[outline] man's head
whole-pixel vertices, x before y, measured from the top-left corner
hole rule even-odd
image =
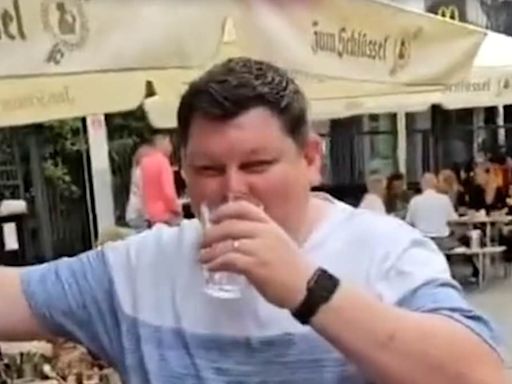
[[[399,173],[393,173],[395,174],[391,174],[388,178],[387,186],[387,190],[388,194],[393,195],[398,195],[402,194],[405,190],[406,189],[405,184],[405,178],[403,174]]]
[[[161,152],[166,156],[168,157],[172,154],[173,148],[171,139],[169,135],[169,134],[161,132],[157,132],[153,134],[152,139],[152,146],[157,150]]]
[[[375,194],[383,198],[385,194],[386,184],[386,180],[384,176],[379,173],[375,172],[371,172],[368,176],[366,182],[368,192],[371,193]]]
[[[421,187],[424,192],[428,190],[435,190],[437,187],[438,181],[436,175],[432,173],[425,173],[422,178],[421,183]]]
[[[221,201],[230,195],[247,195],[261,202],[269,215],[288,231],[295,231],[303,220],[309,200],[309,191],[312,184],[318,182],[321,159],[321,142],[309,131],[307,119],[307,103],[304,95],[294,80],[283,70],[268,63],[246,58],[235,58],[215,66],[191,84],[183,96],[178,111],[178,130],[182,151],[184,171],[192,204],[197,213],[197,206],[204,201]]]

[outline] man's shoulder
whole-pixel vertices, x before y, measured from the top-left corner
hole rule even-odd
[[[104,246],[104,251],[110,264],[115,265],[117,270],[122,266],[136,270],[143,265],[157,268],[165,263],[170,267],[182,261],[187,254],[197,247],[200,237],[200,223],[196,220],[185,220],[178,226],[170,226],[162,224],[157,224],[151,229],[130,237],[123,241],[108,244]]]
[[[402,220],[389,215],[385,215],[372,211],[361,209],[346,210],[343,221],[339,221],[338,228],[342,230],[345,241],[352,243],[358,243],[362,246],[368,246],[375,247],[381,250],[391,247],[393,248],[400,247],[407,242],[421,235],[417,231]]]
[[[160,224],[147,231],[121,242],[105,245],[104,250],[117,298],[124,312],[134,316],[141,316],[151,314],[150,318],[155,319],[156,314],[167,315],[171,309],[168,305],[156,305],[153,298],[157,292],[163,292],[172,293],[177,282],[182,280],[193,271],[200,269],[197,259],[197,252],[201,235],[201,228],[198,220],[185,220],[180,226],[172,227]],[[162,308],[156,311],[155,307]]]
[[[428,194],[424,193],[419,193],[421,194],[412,195],[409,201],[409,204],[417,204],[418,202],[427,201],[430,197]]]
[[[356,272],[368,289],[374,292],[387,302],[394,302],[408,292],[431,280],[443,280],[450,279],[449,269],[445,258],[433,242],[424,236],[420,232],[403,221],[393,217],[376,214],[372,212],[357,209],[346,222],[343,228],[344,234],[343,239],[342,252],[350,254],[350,258],[338,263],[343,267]]]

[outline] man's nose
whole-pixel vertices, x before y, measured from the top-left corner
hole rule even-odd
[[[231,169],[226,171],[224,178],[224,191],[226,196],[230,196],[243,194],[247,194],[248,190],[247,179],[243,172],[237,169]]]

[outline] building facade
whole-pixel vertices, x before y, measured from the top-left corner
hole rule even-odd
[[[405,173],[409,181],[418,182],[424,172],[457,166],[463,166],[474,158],[476,151],[496,152],[509,143],[512,153],[512,130],[505,129],[512,125],[512,107],[506,106],[502,109],[496,107],[458,110],[445,110],[439,106],[434,106],[427,111],[406,114],[407,138],[405,167],[400,167],[397,151],[397,138],[396,113],[352,117],[348,119],[332,120],[329,145],[330,153],[330,182],[336,185],[344,185],[363,184],[366,173],[376,168],[385,174],[399,171]],[[457,21],[468,23],[512,36],[512,0],[393,0],[399,5],[417,10],[424,11]]]

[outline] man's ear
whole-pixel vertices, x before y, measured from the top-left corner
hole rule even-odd
[[[317,134],[312,132],[308,136],[305,143],[303,150],[304,156],[305,161],[308,168],[309,175],[309,179],[311,186],[319,185],[322,181],[322,166],[324,154],[324,150],[323,141],[321,137]]]

